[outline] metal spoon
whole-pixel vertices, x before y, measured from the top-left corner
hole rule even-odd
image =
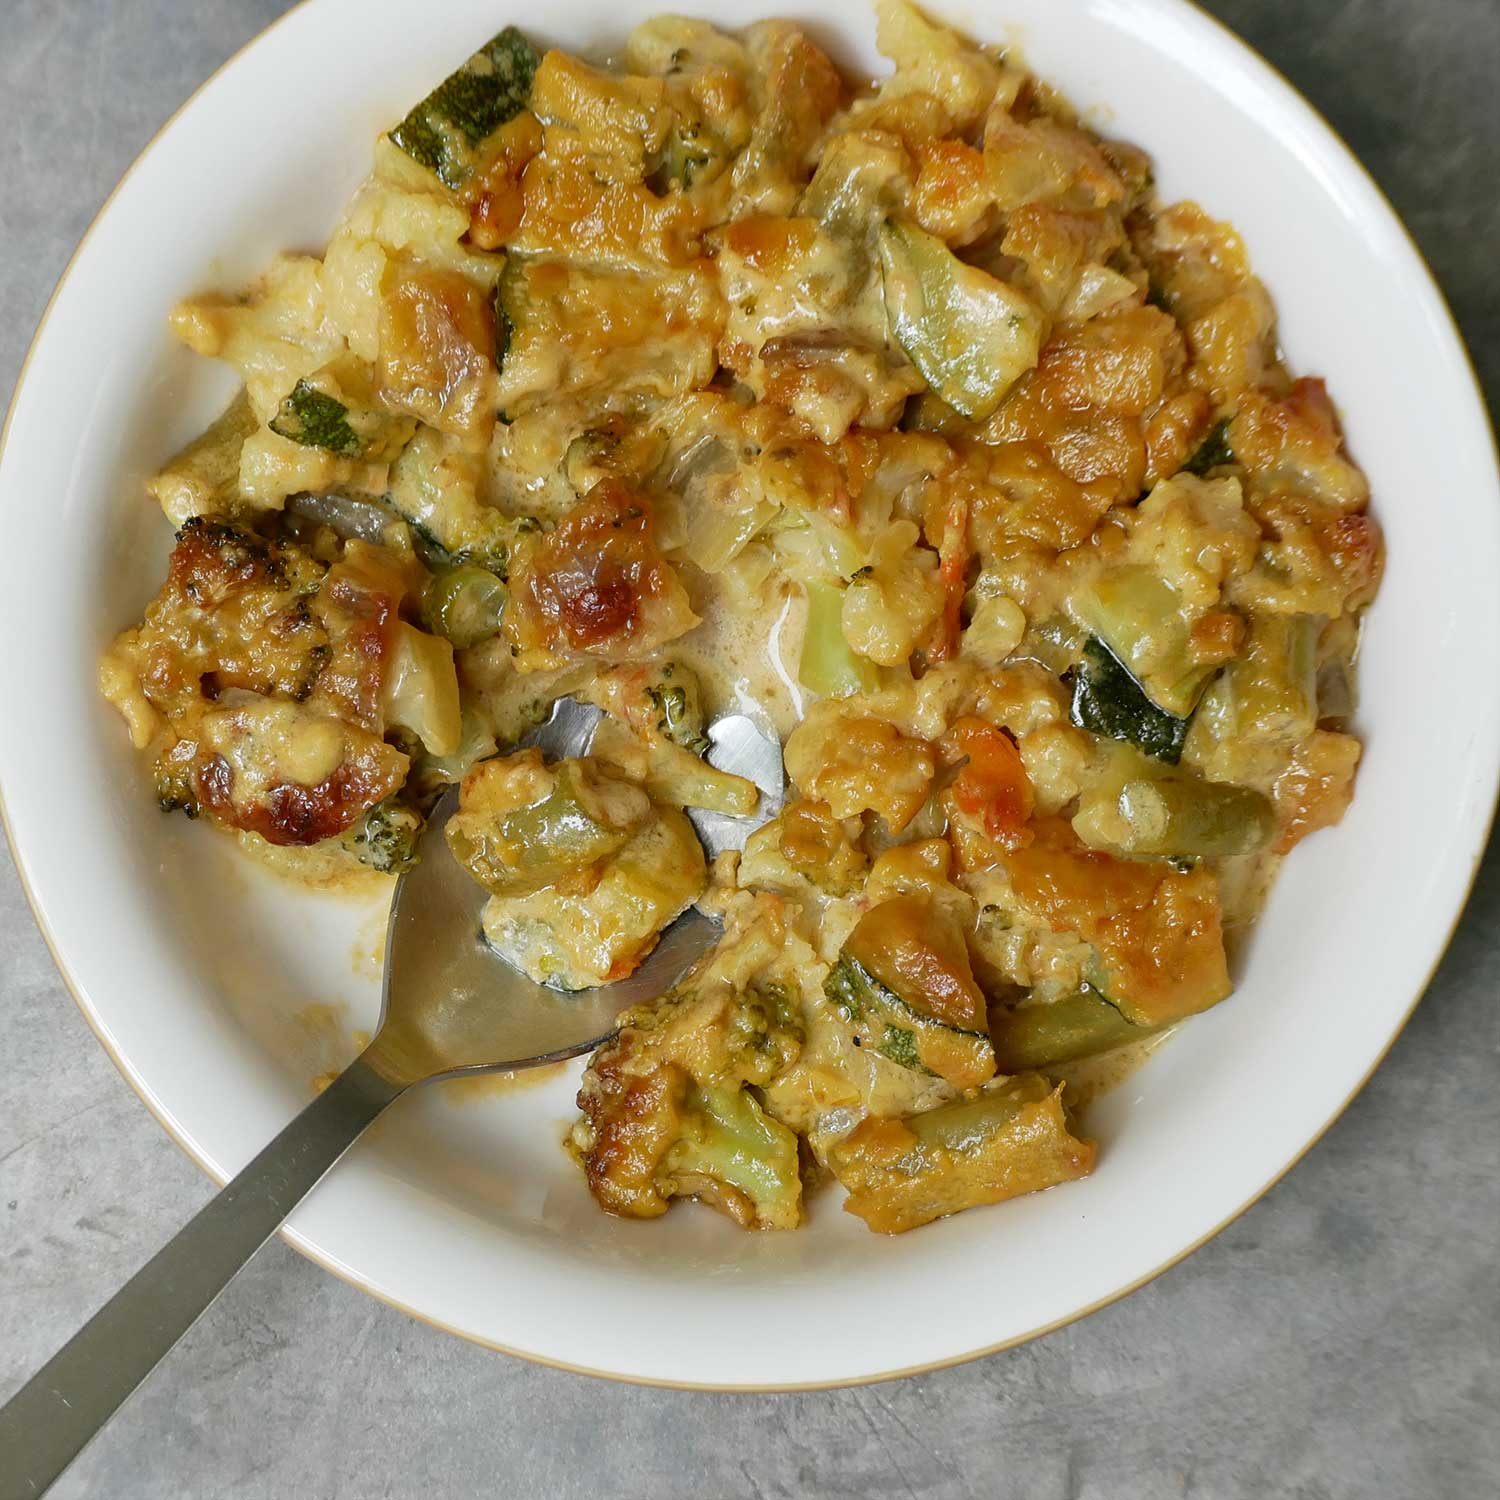
[[[380,1027],[368,1047],[112,1298],[0,1411],[0,1500],[30,1500],[44,1492],[364,1130],[409,1088],[438,1079],[539,1065],[588,1052],[608,1036],[621,1009],[664,992],[706,948],[718,926],[692,908],[669,927],[645,963],[625,980],[572,995],[536,984],[495,956],[480,937],[480,913],[487,896],[454,859],[439,832],[458,799],[452,787],[434,809],[419,864],[397,882],[389,921]],[[755,817],[690,812],[709,857],[743,845],[746,835],[778,811],[784,790],[780,745],[737,714],[711,725],[709,763],[755,781],[763,793]],[[561,699],[548,722],[523,740],[553,759],[585,752],[601,713],[571,699]]]

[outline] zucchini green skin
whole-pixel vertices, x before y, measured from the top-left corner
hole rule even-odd
[[[349,408],[325,392],[321,391],[304,379],[299,381],[283,402],[277,414],[268,424],[271,431],[296,443],[323,449],[342,456],[357,457],[365,450],[366,442],[351,424]]]
[[[1190,717],[1214,669],[1195,661],[1191,653],[1191,623],[1176,589],[1150,567],[1134,565],[1112,569],[1073,599],[1073,614],[1131,675],[1152,702],[1169,715]]]
[[[992,1018],[991,1031],[999,1072],[1013,1074],[1051,1067],[1095,1055],[1152,1035],[1157,1028],[1133,1025],[1097,991],[1088,987],[1046,1004],[1025,1004]]]
[[[473,173],[476,149],[487,137],[525,109],[540,56],[516,27],[506,27],[421,101],[389,134],[389,138],[409,156],[435,173],[449,188],[460,189]]]
[[[408,442],[416,426],[414,419],[384,410],[374,392],[369,369],[350,357],[339,357],[297,382],[267,426],[278,435],[302,445],[319,448],[343,457],[387,462]]]
[[[494,359],[497,370],[502,370],[515,332],[515,322],[506,304],[506,271],[502,271],[501,277],[497,282],[493,297],[495,320],[495,346]],[[507,257],[507,271],[515,258]]]
[[[825,980],[825,996],[847,1019],[868,1029],[874,1040],[874,1050],[899,1065],[930,1076],[942,1076],[961,1087],[988,1079],[995,1069],[988,1035],[953,1027],[920,1013],[868,972],[858,960],[844,952]]]
[[[1073,692],[1070,712],[1073,723],[1097,735],[1134,744],[1145,753],[1174,766],[1180,761],[1190,719],[1167,713],[1152,702],[1131,673],[1098,638],[1090,638],[1080,662],[1073,669]]]
[[[495,359],[497,368],[502,371],[517,333],[525,323],[530,307],[527,272],[528,258],[509,252],[494,291],[494,307],[496,323]]]
[[[1184,471],[1201,477],[1216,467],[1235,463],[1235,455],[1227,440],[1229,419],[1225,418],[1218,421],[1209,431],[1199,446],[1182,466]]]

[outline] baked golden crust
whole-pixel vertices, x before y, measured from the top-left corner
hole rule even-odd
[[[284,255],[243,295],[190,298],[171,318],[184,343],[236,369],[245,389],[149,486],[180,533],[162,590],[100,664],[101,685],[153,762],[159,797],[266,846],[311,846],[396,872],[413,860],[424,811],[444,784],[463,784],[454,848],[491,895],[484,929],[504,957],[541,981],[573,988],[621,978],[692,901],[724,919],[727,938],[658,1009],[637,1012],[585,1072],[571,1145],[605,1210],[645,1218],[690,1195],[757,1229],[801,1222],[803,1176],[835,1174],[870,1227],[890,1232],[1087,1173],[1095,1154],[1073,1127],[1080,1059],[1137,1056],[1167,1028],[1230,995],[1227,943],[1249,926],[1280,858],[1348,807],[1361,748],[1351,731],[1360,618],[1379,587],[1385,544],[1325,386],[1284,366],[1273,305],[1233,227],[1194,203],[1160,203],[1145,153],[1089,129],[1043,80],[897,0],[877,0],[877,42],[894,67],[877,85],[845,77],[806,30],[773,20],[734,36],[681,16],[646,21],[607,68],[504,31],[394,129],[322,256]],[[709,870],[684,810],[746,816],[761,792],[705,760],[715,718],[746,711],[783,738],[789,801]],[[506,750],[565,693],[604,709],[590,757],[554,765]]]

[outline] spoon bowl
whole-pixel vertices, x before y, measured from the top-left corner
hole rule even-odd
[[[456,785],[443,794],[429,820],[419,862],[397,881],[388,925],[381,1024],[371,1044],[62,1347],[0,1410],[0,1500],[32,1500],[44,1492],[364,1130],[410,1087],[436,1079],[529,1067],[575,1056],[607,1039],[623,1009],[668,990],[715,939],[719,925],[692,907],[668,927],[647,959],[624,980],[574,993],[538,984],[505,962],[482,939],[481,914],[488,894],[461,868],[441,830],[459,802]],[[762,794],[753,817],[690,812],[709,859],[736,847],[781,807],[783,782],[780,743],[741,714],[710,725],[709,763],[755,781]],[[558,699],[548,720],[521,741],[553,759],[586,754],[602,712],[570,698]]]
[[[481,921],[488,895],[456,860],[441,830],[457,806],[458,787],[447,789],[430,815],[420,861],[397,882],[388,925],[381,1025],[363,1060],[385,1079],[406,1085],[437,1078],[525,1068],[561,1060],[593,1049],[613,1031],[616,1018],[628,1007],[666,992],[710,945],[720,931],[717,922],[691,907],[669,926],[641,965],[621,981],[571,992],[538,983],[500,958],[483,939]],[[743,715],[731,715],[710,725],[709,763],[755,781],[762,792],[755,814],[744,818],[691,809],[689,813],[710,861],[726,849],[742,847],[746,836],[780,809],[783,775],[779,742]],[[548,720],[519,742],[540,749],[549,760],[586,754],[602,712],[567,696],[557,701]]]

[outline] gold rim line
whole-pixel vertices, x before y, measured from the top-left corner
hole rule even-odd
[[[622,1384],[684,1391],[748,1395],[798,1393],[859,1387],[944,1370],[1009,1350],[1057,1331],[1114,1304],[1180,1264],[1248,1212],[1308,1156],[1333,1127],[1390,1054],[1440,967],[1469,903],[1500,809],[1500,764],[1494,766],[1484,837],[1474,851],[1467,880],[1424,980],[1365,1073],[1299,1151],[1228,1215],[1173,1256],[1128,1284],[1067,1315],[997,1343],[925,1363],[846,1379],[743,1385],[719,1385],[622,1374],[569,1362],[510,1346],[433,1317],[376,1288],[311,1244],[294,1228],[284,1223],[276,1233],[296,1252],[346,1284],[425,1325],[478,1345],[540,1366]],[[1323,114],[1285,74],[1224,23],[1193,0],[1169,0],[1198,17],[1299,102],[1384,209],[1421,270],[1471,385],[1496,470],[1500,472],[1500,444],[1470,353],[1437,278],[1388,195]],[[226,72],[291,17],[320,0],[296,0],[288,9],[224,60],[157,129],[101,204],[59,275],[20,365],[0,436],[2,458],[28,371],[58,299],[86,245],[133,174],[182,115]],[[228,1181],[193,1142],[170,1122],[103,1030],[73,977],[45,921],[13,831],[0,784],[0,818],[24,896],[63,983],[111,1062],[164,1132],[193,1163],[221,1189]]]

